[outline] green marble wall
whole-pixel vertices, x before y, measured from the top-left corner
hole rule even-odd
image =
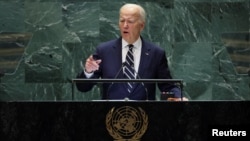
[[[119,37],[118,20],[118,12],[120,7],[126,2],[133,2],[141,4],[145,9],[148,15],[146,27],[142,34],[144,38],[157,44],[166,50],[171,71],[174,78],[184,80],[184,90],[185,96],[192,100],[250,100],[250,27],[250,0],[215,0],[137,0],[132,1],[112,0],[18,0],[0,0],[0,69],[1,75],[0,82],[0,101],[52,101],[71,100],[72,96],[72,89],[70,80],[81,70],[80,61],[86,59],[94,50],[98,43]],[[93,91],[86,93],[81,93],[75,90],[75,100],[80,101],[86,101],[96,99],[100,99],[98,86]]]

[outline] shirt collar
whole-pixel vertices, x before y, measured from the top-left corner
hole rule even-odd
[[[140,36],[133,44],[135,49],[137,49],[141,48],[141,44],[142,42]],[[128,44],[123,38],[122,40],[122,48],[124,48],[128,46]]]

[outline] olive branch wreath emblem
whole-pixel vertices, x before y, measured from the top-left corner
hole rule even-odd
[[[106,128],[110,135],[117,141],[139,141],[140,139],[146,131],[148,126],[148,117],[142,108],[138,107],[139,110],[136,110],[135,108],[128,106],[124,106],[117,109],[114,107],[107,113],[106,118]],[[126,112],[131,113],[131,114],[137,116],[135,117],[139,117],[138,122],[142,123],[139,127],[135,128],[133,128],[134,130],[133,134],[129,135],[125,135],[116,130],[116,128],[114,124],[115,116],[119,115],[126,116],[130,117],[130,114],[122,115],[121,111],[122,109],[126,109]]]

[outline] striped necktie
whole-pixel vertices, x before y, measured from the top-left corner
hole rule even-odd
[[[133,49],[134,46],[131,44],[128,45],[129,49],[127,53],[124,67],[124,74],[126,78],[131,79],[135,79],[135,73],[134,64]],[[127,90],[130,94],[132,92],[134,85],[134,83],[132,82],[128,82],[127,85]]]

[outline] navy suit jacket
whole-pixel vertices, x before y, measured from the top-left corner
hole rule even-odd
[[[161,48],[151,43],[146,41],[142,37],[141,57],[137,76],[141,79],[172,79],[168,66],[168,63],[165,55],[165,51]],[[120,38],[103,43],[98,46],[95,53],[99,56],[102,61],[100,64],[99,70],[94,72],[94,76],[88,79],[95,78],[100,78],[112,79],[114,78],[119,79],[124,78],[122,69],[122,38]],[[132,93],[128,93],[124,83],[104,83],[101,90],[102,92],[102,99],[121,99],[128,98],[132,100],[155,100],[156,94],[156,83],[137,83],[137,84]],[[171,84],[165,83],[159,83],[158,86],[161,91],[169,92],[170,91],[175,93],[175,97],[181,97],[181,92],[179,88]],[[79,91],[86,92],[92,89],[95,84],[93,83],[77,83],[76,86]],[[77,78],[86,78],[86,77],[83,71],[77,75]]]

